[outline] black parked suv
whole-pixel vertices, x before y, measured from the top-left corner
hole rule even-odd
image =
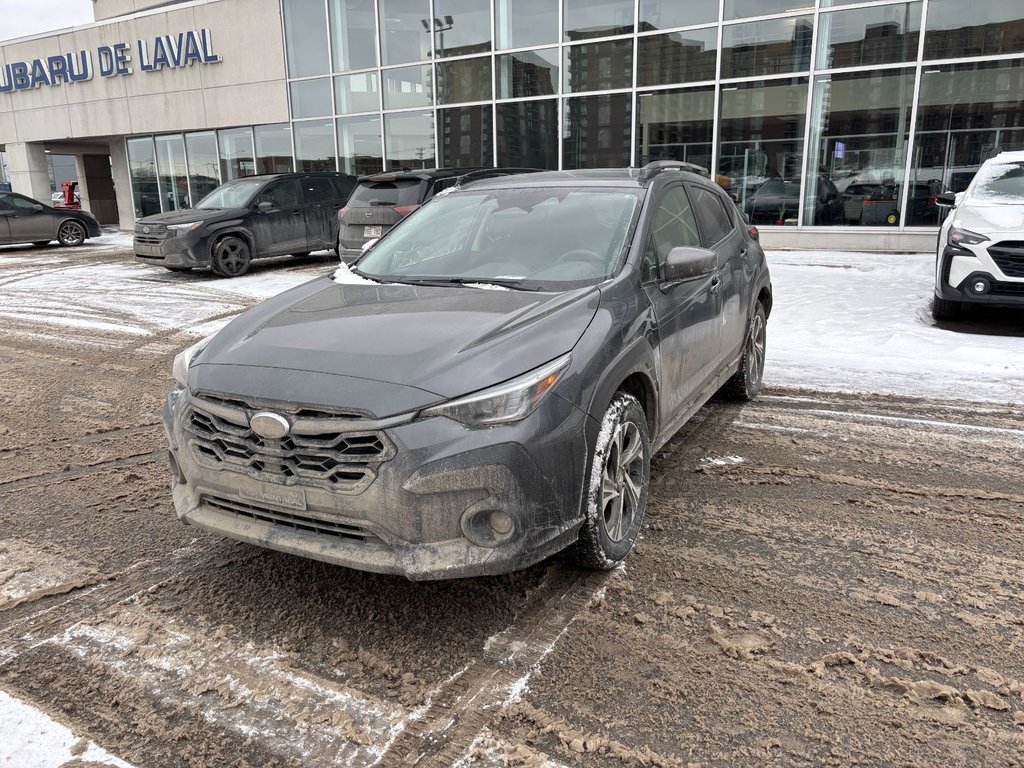
[[[310,251],[335,248],[337,237],[337,211],[343,206],[356,183],[356,176],[330,172],[310,172],[249,176],[225,183],[206,196],[192,209],[162,213],[137,220],[134,233],[134,251],[137,260],[176,271],[186,271],[196,267],[209,267],[222,277],[236,277],[248,271],[251,259],[282,255],[307,255]]]
[[[466,167],[389,172],[360,177],[347,205],[338,212],[339,228],[337,251],[345,262],[353,261],[366,243],[381,237],[400,221],[441,191],[464,181],[485,176],[533,172],[535,169]]]
[[[638,169],[551,172],[465,182],[434,198],[366,251],[357,262],[263,302],[175,358],[173,387],[161,415],[169,438],[173,499],[179,519],[235,539],[351,567],[424,579],[498,573],[527,566],[565,548],[582,567],[610,568],[627,556],[639,533],[647,501],[652,456],[717,390],[743,400],[757,395],[763,377],[766,320],[773,304],[768,268],[754,229],[720,188],[685,164],[664,161]]]

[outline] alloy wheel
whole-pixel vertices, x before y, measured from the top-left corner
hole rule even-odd
[[[605,530],[611,541],[620,542],[628,533],[639,508],[643,478],[644,458],[643,445],[639,429],[633,421],[623,420],[616,429],[607,453],[601,485],[601,500]]]
[[[61,243],[70,246],[75,246],[81,244],[84,240],[84,233],[81,226],[72,222],[64,222],[61,226],[58,232],[58,237]]]
[[[748,336],[746,353],[747,365],[747,377],[750,382],[760,382],[763,375],[765,361],[766,335],[766,324],[763,315],[759,312],[755,312],[752,319]]]

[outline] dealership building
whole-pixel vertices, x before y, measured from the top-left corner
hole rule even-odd
[[[940,211],[933,198],[941,190],[963,190],[980,164],[1000,150],[1024,150],[1024,3],[1015,0],[317,0],[95,0],[95,24],[0,43],[0,146],[12,189],[47,202],[55,186],[53,156],[73,161],[82,203],[102,221],[130,229],[137,217],[190,206],[222,182],[252,174],[299,170],[335,170],[355,174],[407,168],[496,165],[559,169],[638,166],[655,159],[681,159],[715,171],[716,177],[774,245],[904,250],[932,249]]]

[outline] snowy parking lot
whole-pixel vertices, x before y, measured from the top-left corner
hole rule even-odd
[[[427,584],[349,571],[218,539],[177,524],[169,498],[163,434],[156,413],[169,386],[172,355],[258,301],[338,267],[332,253],[256,262],[250,274],[229,281],[204,272],[175,274],[133,262],[127,237],[113,233],[80,249],[0,248],[0,728],[0,768],[76,766],[365,765],[497,766],[1014,764],[1024,752],[1024,484],[1016,457],[1024,450],[1024,314],[979,311],[954,326],[931,320],[933,255],[779,251],[769,253],[776,302],[769,322],[765,393],[750,405],[711,402],[656,457],[644,537],[624,567],[609,574],[578,573],[557,560],[505,577]]]

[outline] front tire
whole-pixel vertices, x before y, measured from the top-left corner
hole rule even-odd
[[[732,399],[750,401],[758,394],[762,386],[766,347],[766,316],[764,305],[759,301],[750,322],[737,372],[722,386],[722,393]]]
[[[633,547],[639,532],[647,505],[652,448],[645,413],[636,398],[620,391],[613,399],[603,417],[592,462],[586,500],[585,518],[576,543],[570,553],[571,559],[579,566],[592,569],[609,570],[622,561]]]
[[[211,267],[216,274],[228,278],[240,276],[248,270],[251,262],[251,254],[248,244],[240,238],[235,236],[226,236],[217,241],[211,260]]]
[[[933,300],[932,309],[933,318],[938,321],[948,321],[958,319],[961,313],[962,306],[961,302],[948,300],[935,296]]]
[[[86,237],[86,232],[84,226],[77,222],[73,221],[65,221],[60,226],[57,233],[57,238],[61,245],[67,247],[74,247],[82,245],[85,241]]]

